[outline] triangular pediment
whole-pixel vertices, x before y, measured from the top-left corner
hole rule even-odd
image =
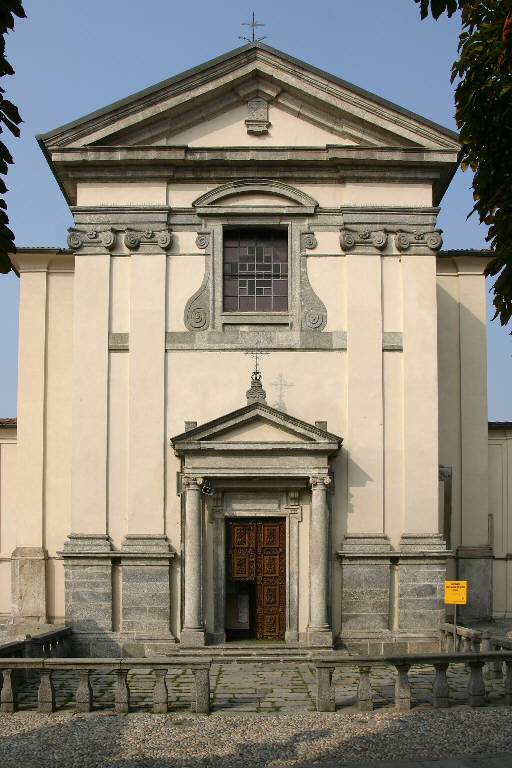
[[[40,141],[46,151],[56,148],[170,146],[210,147],[245,146],[251,147],[344,145],[374,147],[422,147],[428,149],[458,149],[459,144],[455,133],[403,108],[261,43],[249,44],[41,136]],[[249,102],[260,99],[268,106],[268,126],[251,133]]]
[[[198,426],[172,438],[171,442],[177,452],[190,450],[200,446],[204,449],[209,443],[213,446],[217,444],[246,445],[262,444],[275,445],[283,444],[310,445],[320,445],[336,449],[341,445],[341,438],[321,428],[291,416],[264,403],[253,403],[214,420]]]

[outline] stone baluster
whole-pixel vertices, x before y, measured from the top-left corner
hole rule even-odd
[[[183,477],[183,485],[185,496],[185,544],[184,585],[185,596],[184,615],[184,624],[180,641],[183,645],[198,646],[204,645],[204,629],[202,621],[202,558],[201,535],[201,488],[203,480],[201,477]]]
[[[40,682],[38,692],[38,711],[41,713],[50,713],[55,711],[55,690],[52,679],[53,671],[51,670],[42,669],[40,672]]]
[[[474,635],[472,639],[472,651],[476,653],[479,653],[481,648],[481,639],[478,635]]]
[[[490,639],[489,632],[485,631],[481,633],[480,652],[484,654],[490,651]],[[483,671],[484,677],[490,678],[491,674],[491,664],[487,662],[484,666]]]
[[[12,713],[16,711],[17,707],[16,687],[14,677],[14,670],[8,669],[3,669],[3,685],[0,694],[0,711],[3,713]]]
[[[503,676],[503,662],[498,659],[492,663],[492,668],[490,676],[493,679],[501,679]],[[501,644],[493,643],[493,650],[498,651],[502,650]]]
[[[357,694],[358,698],[358,711],[372,711],[374,707],[370,677],[371,665],[358,665],[359,671],[359,681]]]
[[[512,659],[505,661],[506,667],[506,673],[504,689],[505,689],[505,703],[510,706],[512,703]]]
[[[442,663],[435,663],[434,666],[436,671],[433,689],[433,705],[437,708],[446,708],[449,704],[449,690],[447,678],[447,671],[448,665],[447,661]]]
[[[317,680],[317,711],[335,711],[335,701],[334,688],[332,681],[334,671],[334,667],[321,666],[317,666],[316,670]]]
[[[115,672],[116,676],[115,697],[115,713],[129,713],[130,693],[129,687],[127,681],[128,669],[116,669]]]
[[[410,664],[404,663],[395,663],[395,667],[397,671],[397,677],[395,685],[395,708],[400,711],[409,710],[411,707],[411,691],[408,676],[408,672],[410,668]]]
[[[195,688],[195,713],[208,714],[210,710],[210,694],[209,665],[207,666],[194,668]]]
[[[79,680],[76,692],[76,706],[75,708],[77,713],[86,713],[91,711],[93,702],[93,692],[90,680],[90,670],[86,669],[79,669],[78,673],[79,677]]]
[[[468,686],[469,704],[473,707],[477,707],[484,706],[485,702],[485,686],[483,678],[483,662],[481,661],[473,660],[469,662],[470,672],[470,676]]]
[[[462,652],[464,653],[468,653],[472,652],[472,643],[471,639],[468,635],[464,635],[462,639]]]
[[[155,677],[155,681],[153,693],[153,712],[157,714],[160,713],[167,713],[168,709],[168,691],[166,681],[167,668],[158,668],[153,670]]]

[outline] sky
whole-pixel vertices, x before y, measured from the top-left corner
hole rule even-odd
[[[111,0],[23,0],[28,19],[18,21],[6,41],[6,54],[16,73],[1,80],[7,97],[18,106],[24,121],[20,139],[3,136],[15,160],[7,175],[9,219],[18,246],[66,246],[67,228],[73,223],[67,206],[34,137],[244,44],[238,37],[251,32],[240,23],[250,20],[252,10],[265,26],[257,30],[266,43],[448,127],[456,131],[450,69],[456,55],[460,18],[420,21],[418,6],[411,0],[317,0],[313,3],[302,0],[253,0],[252,4],[224,0],[223,4],[200,0],[190,4],[169,0]],[[12,273],[0,277],[0,417],[16,415],[18,279]],[[486,248],[486,231],[475,216],[466,219],[472,207],[471,174],[458,171],[442,202],[438,224],[443,230],[444,248]],[[512,420],[512,336],[496,321],[488,323],[488,391],[490,420]],[[492,317],[491,295],[487,314]]]

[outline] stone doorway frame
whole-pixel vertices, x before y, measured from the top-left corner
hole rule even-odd
[[[231,490],[215,494],[209,520],[213,530],[212,542],[213,550],[213,633],[208,635],[208,641],[212,643],[223,643],[226,639],[225,623],[226,591],[226,519],[241,518],[286,517],[286,618],[285,643],[297,643],[299,639],[298,618],[299,552],[299,524],[302,520],[302,508],[299,504],[299,490],[289,490],[255,489],[253,490]]]

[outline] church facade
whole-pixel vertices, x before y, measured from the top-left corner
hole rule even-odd
[[[440,201],[457,167],[460,143],[451,131],[259,42],[247,45],[37,138],[74,217],[66,249],[20,249],[11,259],[21,278],[18,423],[1,427],[0,611],[16,627],[65,622],[75,629],[76,651],[86,655],[151,654],[181,643],[185,648],[249,639],[326,648],[340,642],[352,651],[437,650],[446,574],[470,581],[467,617],[491,616],[493,556],[488,507],[484,252],[444,252],[436,223]]]

